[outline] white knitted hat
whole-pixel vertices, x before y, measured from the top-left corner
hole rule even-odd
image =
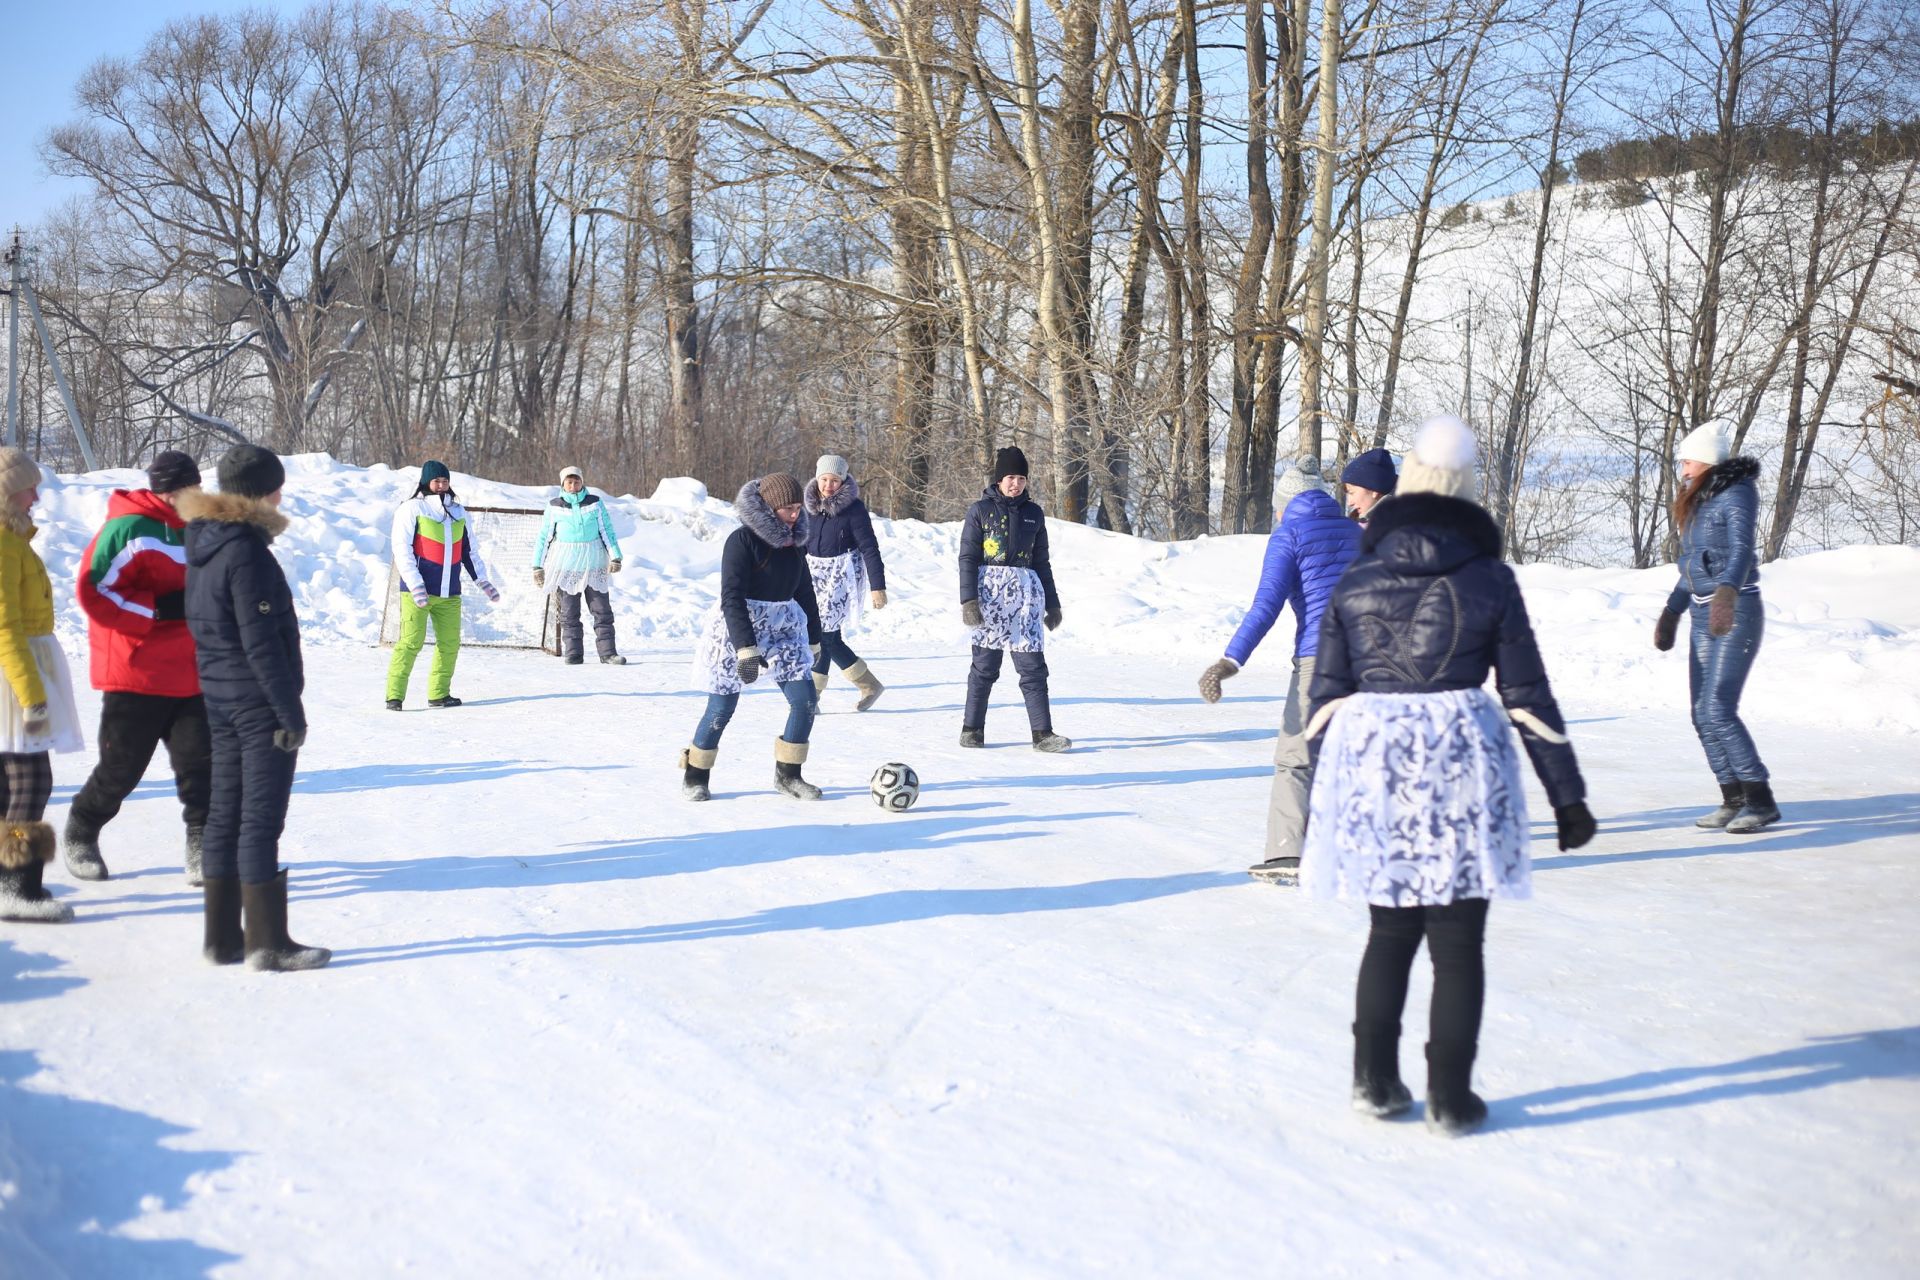
[[[1694,429],[1681,442],[1677,452],[1677,458],[1682,461],[1693,461],[1715,466],[1726,461],[1730,455],[1731,447],[1729,437],[1719,421],[1711,421]]]
[[[575,478],[580,478],[584,484],[584,476],[580,468],[576,466],[567,466],[560,471],[559,475],[559,479],[563,482],[570,477]]]
[[[1477,445],[1472,432],[1460,419],[1451,415],[1438,415],[1423,422],[1402,462],[1396,494],[1430,493],[1473,500],[1477,497],[1476,469]]]
[[[845,479],[849,474],[849,465],[844,457],[829,454],[820,456],[816,463],[815,477],[834,475]]]
[[[0,498],[7,498],[41,484],[43,479],[41,468],[25,451],[12,447],[2,447],[0,451]]]

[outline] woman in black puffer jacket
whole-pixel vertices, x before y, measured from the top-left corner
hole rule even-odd
[[[743,485],[733,505],[741,524],[729,537],[722,551],[720,600],[708,616],[694,659],[694,679],[709,697],[690,746],[681,753],[684,796],[697,802],[710,799],[710,772],[717,759],[717,748],[745,685],[755,683],[762,671],[769,671],[790,705],[785,730],[775,744],[775,789],[797,800],[819,800],[821,792],[801,776],[817,704],[811,669],[823,636],[804,549],[808,530],[800,482],[790,474],[776,473]]]
[[[845,458],[826,454],[818,459],[815,478],[806,487],[804,504],[809,523],[807,558],[821,618],[823,641],[812,671],[816,693],[825,694],[832,665],[838,665],[861,693],[855,710],[864,712],[874,704],[885,688],[843,638],[844,627],[858,620],[865,604],[879,610],[887,604],[884,566],[870,516]]]
[[[1423,425],[1404,463],[1396,494],[1374,507],[1358,558],[1342,577],[1323,618],[1311,698],[1310,740],[1323,731],[1302,865],[1302,884],[1320,896],[1358,897],[1369,904],[1372,927],[1357,981],[1353,1105],[1376,1117],[1397,1114],[1412,1105],[1398,1068],[1398,1037],[1412,961],[1424,936],[1434,969],[1428,1057],[1428,1125],[1447,1134],[1467,1132],[1485,1119],[1486,1107],[1470,1088],[1484,993],[1483,942],[1489,899],[1530,895],[1529,825],[1508,720],[1516,725],[1555,811],[1561,849],[1581,847],[1595,832],[1581,778],[1512,571],[1500,561],[1501,534],[1474,500],[1474,437],[1456,418],[1436,418]],[[1481,687],[1492,670],[1505,712]]]

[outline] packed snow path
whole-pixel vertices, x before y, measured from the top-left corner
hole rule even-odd
[[[862,716],[836,681],[807,768],[829,798],[804,806],[770,792],[778,695],[750,692],[723,745],[712,804],[681,802],[671,761],[698,713],[680,649],[640,652],[625,670],[477,649],[461,657],[458,712],[381,709],[382,650],[336,645],[309,651],[311,721],[286,842],[295,937],[337,949],[324,973],[269,976],[200,962],[200,899],[180,879],[172,786],[159,763],[102,841],[114,879],[78,887],[56,863],[48,879],[79,914],[69,927],[0,926],[0,1275],[106,1276],[1364,1275],[1911,1275],[1920,1251],[1920,863],[1920,737],[1811,728],[1805,707],[1749,708],[1788,820],[1746,840],[1690,826],[1715,797],[1680,702],[1661,715],[1612,708],[1604,681],[1565,678],[1561,691],[1603,831],[1588,849],[1561,855],[1535,789],[1536,900],[1494,907],[1479,1087],[1493,1106],[1490,1131],[1455,1143],[1348,1111],[1351,1000],[1365,911],[1254,883],[1284,662],[1267,650],[1212,708],[1194,695],[1195,662],[1055,654],[1056,721],[1078,744],[1066,757],[1031,752],[1011,675],[1002,682],[983,753],[956,746],[964,656],[871,657],[890,691]],[[890,758],[915,764],[926,789],[910,814],[882,813],[864,794],[867,773]],[[1418,1094],[1427,986],[1420,962],[1401,1060]],[[55,822],[91,760],[56,757]]]

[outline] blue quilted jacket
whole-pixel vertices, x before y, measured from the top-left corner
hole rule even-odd
[[[1321,489],[1308,489],[1290,500],[1269,540],[1255,599],[1226,650],[1226,657],[1243,666],[1275,622],[1283,605],[1290,607],[1296,619],[1295,656],[1314,656],[1317,650],[1322,615],[1337,582],[1360,549],[1362,530],[1356,522],[1344,516],[1337,502]]]
[[[1702,477],[1702,493],[1689,522],[1680,530],[1679,581],[1669,596],[1668,610],[1685,613],[1692,597],[1708,597],[1722,584],[1742,589],[1756,586],[1759,578],[1756,532],[1759,462],[1742,454],[1714,467]]]

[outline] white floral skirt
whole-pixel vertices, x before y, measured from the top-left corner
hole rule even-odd
[[[767,664],[766,674],[779,684],[812,679],[812,664],[805,612],[797,601],[772,602],[749,600],[747,604],[756,644]],[[730,638],[723,613],[717,604],[708,614],[694,655],[692,677],[695,686],[712,694],[738,694],[744,687],[738,676],[735,646]]]
[[[823,631],[840,631],[862,617],[869,589],[863,557],[856,550],[836,557],[807,557]]]
[[[45,733],[30,736],[25,729],[25,710],[15,695],[10,682],[0,680],[0,753],[75,752],[84,750],[84,736],[66,657],[54,635],[30,636],[28,645],[46,695],[50,721]]]
[[[1463,898],[1530,897],[1529,830],[1517,756],[1507,718],[1485,689],[1412,694],[1359,693],[1344,700],[1332,718],[1316,765],[1300,883],[1314,896],[1350,898],[1389,907],[1444,905]]]
[[[990,565],[980,568],[977,589],[977,599],[984,623],[972,632],[971,643],[980,648],[1011,650],[1017,652],[1038,652],[1044,649],[1045,591],[1039,575],[1030,568]]]

